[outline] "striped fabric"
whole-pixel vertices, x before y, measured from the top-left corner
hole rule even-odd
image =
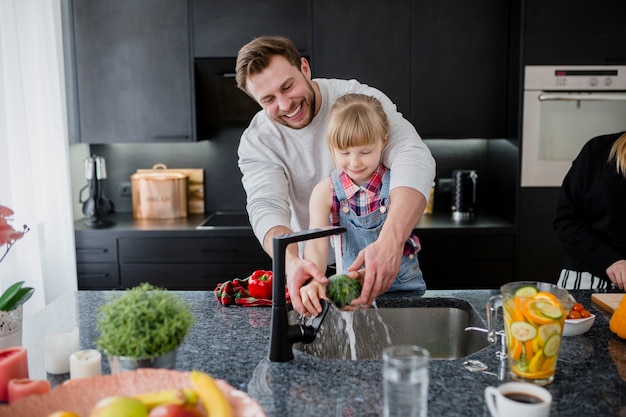
[[[582,272],[565,269],[563,269],[560,274],[557,286],[567,289],[616,289],[612,284],[593,275],[587,272]]]

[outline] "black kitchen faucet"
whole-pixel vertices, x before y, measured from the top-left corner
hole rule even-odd
[[[269,353],[269,360],[273,362],[285,362],[294,359],[292,344],[300,342],[306,344],[313,342],[328,310],[329,306],[327,300],[321,299],[323,311],[308,324],[289,325],[285,291],[286,286],[285,257],[286,248],[289,244],[329,236],[343,233],[347,230],[343,227],[331,227],[323,229],[312,229],[274,237],[273,242],[273,272],[272,295],[272,311]]]

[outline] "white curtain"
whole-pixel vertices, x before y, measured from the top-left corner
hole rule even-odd
[[[4,291],[11,283],[24,280],[27,285],[35,288],[35,295],[24,305],[24,316],[28,317],[64,293],[77,288],[70,178],[61,20],[61,0],[0,0],[0,204],[12,208],[15,212],[13,226],[17,229],[26,224],[31,228],[30,232],[17,242],[0,266],[0,291]]]

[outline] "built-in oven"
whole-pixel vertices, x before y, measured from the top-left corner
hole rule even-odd
[[[592,137],[626,130],[626,66],[600,66],[525,66],[521,171],[521,187],[560,187],[564,177],[583,145]]]

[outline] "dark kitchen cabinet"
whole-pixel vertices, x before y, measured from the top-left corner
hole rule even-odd
[[[171,289],[196,289],[213,290],[218,283],[237,278],[245,278],[258,269],[271,269],[271,261],[255,238],[228,237],[202,238],[185,237],[175,238],[163,237],[159,238],[149,237],[124,237],[119,239],[121,282],[122,286],[126,288],[135,286],[144,281]]]
[[[324,0],[317,0],[312,3],[313,37],[312,72],[314,78],[332,78],[355,79],[383,91],[397,106],[399,111],[408,116],[410,111],[412,70],[411,65],[412,48],[411,41],[411,0],[400,0],[389,2],[382,2],[378,0],[348,0],[344,1]]]
[[[525,0],[524,27],[524,48],[526,65],[617,65],[626,63],[626,31],[624,27],[624,18],[626,14],[626,2],[617,0],[598,0],[591,3],[585,0]]]
[[[193,139],[193,114],[192,99],[190,21],[188,0],[67,0],[72,29],[70,38],[75,48],[68,53],[73,53],[74,68],[68,69],[69,73],[75,72],[68,100],[76,108],[68,114],[76,116],[70,131],[76,131],[77,138],[70,138],[74,142],[93,143],[146,142],[166,142],[189,141]]]
[[[261,1],[239,0],[222,1],[216,0],[192,0],[194,57],[235,57],[242,46],[256,37],[266,35],[281,35],[290,38],[305,55],[309,53],[310,26],[309,21],[309,1],[279,0],[265,0]]]
[[[507,82],[509,74],[509,24],[510,2],[498,0],[481,0],[469,2],[461,2],[454,0],[429,1],[425,0],[413,0],[412,16],[413,22],[411,37],[407,43],[411,45],[412,53],[410,64],[411,82],[405,88],[410,90],[412,105],[409,117],[423,137],[430,138],[501,138],[506,136]]]
[[[449,213],[435,213],[430,215],[424,215],[414,232],[420,239],[422,248],[418,255],[419,261],[428,289],[472,289],[495,288],[513,280],[514,274],[515,240],[515,229],[512,224],[498,217],[480,213],[473,222],[451,222]]]
[[[214,290],[218,283],[237,278],[246,278],[256,269],[272,269],[271,259],[263,250],[251,231],[245,235],[210,237],[196,231],[180,236],[170,236],[166,233],[155,236],[149,233],[139,232],[123,232],[91,230],[77,230],[75,234],[78,277],[78,286],[79,290],[94,289],[99,290],[131,288],[145,282],[173,290]]]
[[[91,289],[116,289],[120,287],[120,283],[118,259],[117,238],[103,237],[99,235],[84,235],[76,234],[75,240],[76,250],[78,290]]]
[[[313,29],[313,77],[353,78],[379,89],[389,96],[408,120],[412,122],[423,138],[463,138],[472,137],[495,138],[505,137],[509,41],[509,3],[496,0],[481,0],[477,2],[401,0],[391,2],[353,0],[345,1],[320,0],[312,3]]]

